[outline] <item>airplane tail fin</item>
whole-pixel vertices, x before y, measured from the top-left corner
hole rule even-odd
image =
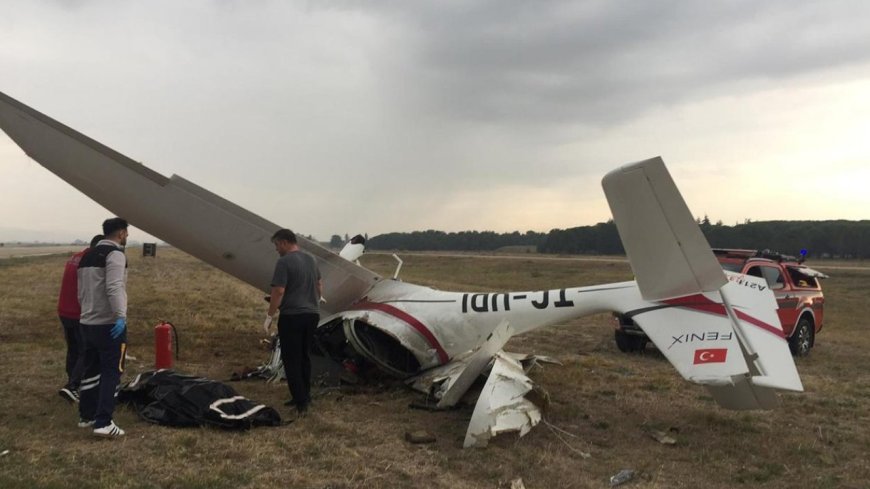
[[[613,215],[615,223],[644,300],[654,300],[716,290],[726,284],[726,278],[707,241],[690,212],[661,158],[658,157],[621,167],[610,172],[603,178],[602,185]]]
[[[730,409],[772,408],[777,402],[774,389],[802,391],[802,385],[778,320],[774,296],[763,279],[734,274],[726,276],[710,248],[661,159],[653,158],[616,169],[605,176],[602,183],[642,297],[650,306],[623,312],[637,324],[686,379],[706,386],[719,404]]]

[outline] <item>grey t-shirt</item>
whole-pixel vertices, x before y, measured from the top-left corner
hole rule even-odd
[[[271,284],[273,286],[285,287],[285,291],[279,309],[281,314],[319,313],[319,297],[317,291],[317,285],[321,276],[315,260],[312,256],[301,251],[293,251],[279,258],[276,264]]]

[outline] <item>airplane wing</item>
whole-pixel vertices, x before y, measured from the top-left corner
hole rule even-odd
[[[277,256],[270,241],[272,234],[281,227],[226,200],[176,175],[168,178],[0,92],[0,127],[35,161],[116,215],[123,217],[133,225],[261,290],[268,291]],[[312,241],[299,236],[299,247],[316,257],[324,282],[323,314],[328,315],[342,310],[363,296],[370,287],[380,280],[380,276],[343,258]]]
[[[406,381],[411,387],[434,397],[437,401],[437,409],[446,409],[456,405],[485,370],[490,367],[486,383],[479,396],[466,433],[464,447],[485,447],[491,438],[501,433],[515,431],[522,437],[541,420],[541,407],[526,397],[535,387],[535,383],[526,375],[525,362],[529,362],[528,367],[536,366],[538,357],[508,353],[501,350],[514,333],[507,320],[500,323],[478,349],[456,358],[447,364],[427,371],[423,374]],[[540,361],[554,361],[541,356]]]
[[[411,378],[406,382],[414,389],[432,396],[438,400],[437,408],[444,409],[456,405],[476,380],[491,363],[494,357],[515,333],[507,321],[503,321],[493,331],[486,340],[478,349],[459,356],[446,364],[426,371],[421,375]]]
[[[476,404],[466,434],[463,447],[486,447],[490,438],[504,432],[517,431],[521,437],[542,420],[541,409],[525,397],[533,388],[534,384],[526,375],[520,362],[500,351],[494,356],[492,370]]]

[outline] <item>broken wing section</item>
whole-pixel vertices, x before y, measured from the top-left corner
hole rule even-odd
[[[507,321],[502,321],[493,331],[479,348],[453,359],[447,364],[430,370],[420,376],[414,378],[409,382],[413,388],[425,393],[430,394],[437,400],[437,408],[444,409],[455,406],[462,397],[491,363],[496,353],[500,351],[514,333]]]
[[[132,224],[184,251],[261,290],[268,290],[276,257],[270,238],[280,226],[258,216],[178,176],[167,178],[137,162],[5,95],[0,92],[0,127],[35,161],[116,215],[124,217]],[[326,302],[322,307],[326,314],[342,310],[360,297],[381,278],[376,274],[344,259],[313,242],[299,236],[300,247],[315,256],[323,277]]]
[[[485,447],[491,438],[503,432],[518,431],[522,437],[541,421],[542,416],[539,407],[524,397],[534,388],[534,384],[526,375],[520,362],[503,352],[498,352],[493,359],[493,366],[486,383],[477,401],[465,438],[463,447]]]

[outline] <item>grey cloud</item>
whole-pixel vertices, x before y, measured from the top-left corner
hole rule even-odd
[[[97,1],[18,2],[0,17],[0,89],[167,175],[175,172],[276,220],[284,219],[275,203],[286,186],[292,186],[310,230],[384,217],[384,230],[422,228],[439,207],[477,189],[550,189],[562,180],[591,182],[577,191],[598,195],[597,182],[607,166],[650,155],[629,147],[600,148],[595,138],[623,131],[639,118],[661,108],[799,83],[804,78],[867,62],[870,4],[859,2],[753,2],[599,1],[567,2],[504,0],[418,2],[401,0],[377,2],[195,1],[129,2]]]
[[[414,2],[396,2],[380,14],[402,21],[411,42],[404,43],[398,79],[425,89],[429,98],[417,101],[447,117],[489,123],[528,125],[551,124],[609,124],[629,119],[653,107],[691,101],[732,90],[737,83],[744,89],[789,82],[792,77],[870,60],[866,32],[870,31],[870,4],[855,2],[676,2],[532,2],[516,0],[421,5]]]

